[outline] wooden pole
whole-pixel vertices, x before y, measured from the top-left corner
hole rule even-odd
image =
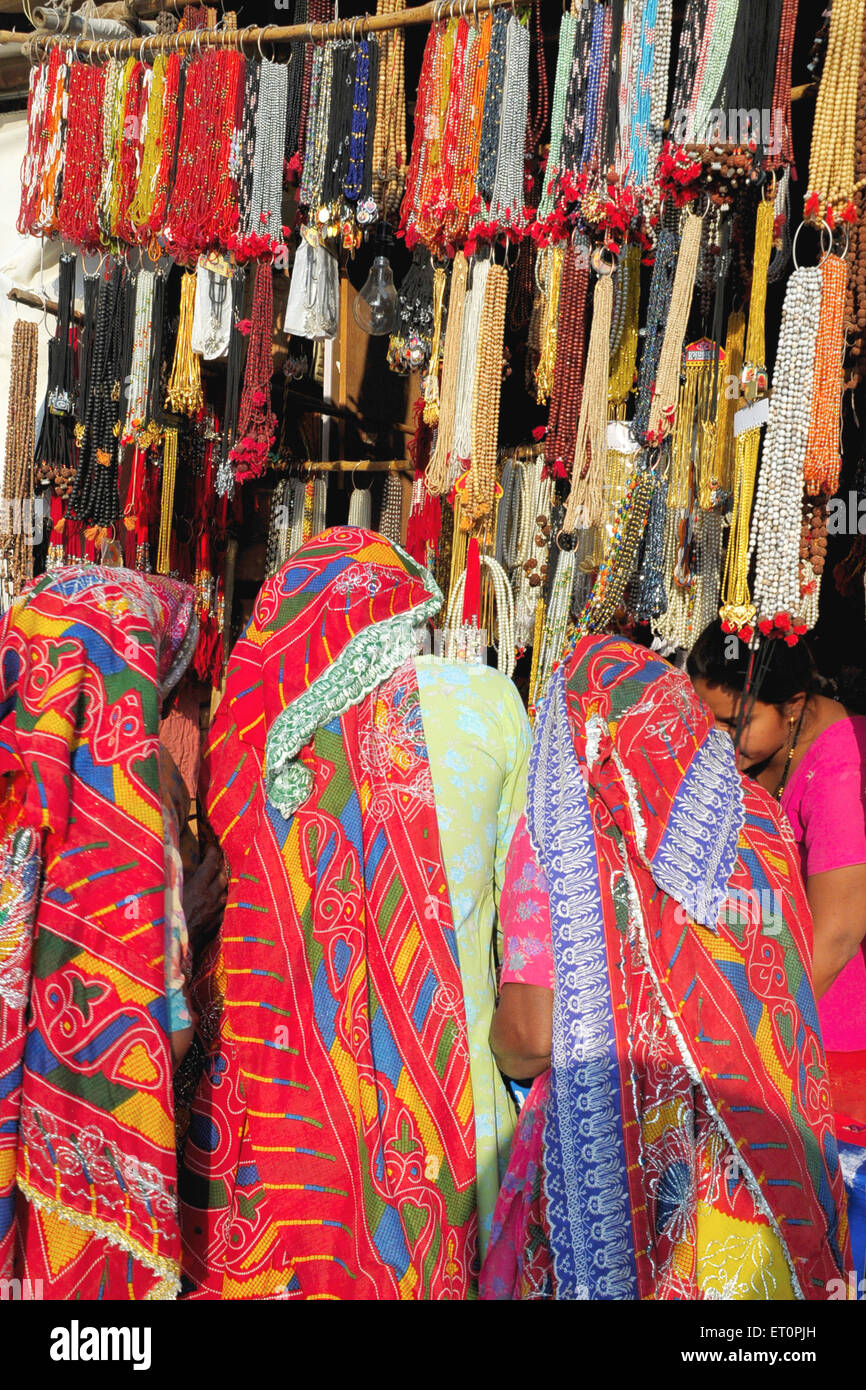
[[[428,25],[437,20],[471,14],[472,18],[503,5],[511,4],[513,0],[432,0],[432,2],[388,14],[376,14],[313,24],[250,26],[236,30],[201,29],[169,34],[105,41],[79,39],[77,49],[83,53],[98,49],[97,58],[126,57],[138,52],[144,44],[149,52],[171,52],[203,47],[259,47],[263,44],[282,45],[301,40],[321,42],[331,39],[356,37],[419,25]],[[33,41],[43,47],[70,42],[66,36],[46,34],[41,31],[26,34],[4,31],[0,33],[0,43]],[[521,0],[521,5],[534,4],[539,0]]]
[[[356,472],[403,472],[412,473],[412,463],[407,460],[384,460],[369,459],[356,461],[345,460],[323,461],[304,461],[303,467],[310,472]]]
[[[45,313],[56,317],[58,310],[58,304],[56,300],[45,298],[34,291],[13,287],[7,294],[7,299],[41,310]],[[73,309],[73,318],[78,322],[83,322],[83,314],[79,311]]]

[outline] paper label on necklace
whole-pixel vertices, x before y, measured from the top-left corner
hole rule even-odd
[[[607,448],[621,454],[636,454],[640,447],[631,434],[629,424],[622,421],[612,421],[607,424]]]
[[[217,252],[211,252],[199,258],[199,265],[218,276],[229,279],[233,277],[234,269],[226,257]]]
[[[767,422],[769,415],[769,398],[765,397],[743,408],[735,414],[733,426],[733,434],[735,438],[747,430],[758,428]]]

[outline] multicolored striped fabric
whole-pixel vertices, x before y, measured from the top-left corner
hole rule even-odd
[[[569,662],[555,674],[536,726],[527,817],[535,855],[547,881],[555,968],[552,1068],[533,1090],[533,1109],[514,1142],[514,1169],[505,1182],[484,1275],[484,1296],[577,1299],[830,1299],[850,1261],[846,1207],[809,962],[811,921],[790,831],[762,788],[740,785],[730,740],[716,728],[685,677],[653,653],[621,639],[590,637],[579,642]],[[544,1168],[543,1190],[519,1178],[537,1172],[536,1158]],[[547,1251],[536,1240],[540,1226],[547,1232]]]
[[[473,1288],[476,1237],[474,1121],[462,990],[412,655],[420,628],[442,603],[429,573],[380,536],[353,527],[329,530],[302,547],[261,591],[246,633],[235,649],[205,759],[209,813],[231,867],[228,901],[218,957],[199,987],[203,1018],[213,1024],[205,1071],[192,1111],[184,1151],[182,1191],[186,1270],[200,1297],[408,1299],[465,1297]]]
[[[17,599],[0,623],[0,773],[5,789],[0,897],[0,1277],[25,1279],[49,1298],[173,1297],[180,1286],[172,1071],[164,962],[165,867],[158,736],[161,701],[195,648],[194,592],[183,585],[112,569],[75,566],[41,578]]]

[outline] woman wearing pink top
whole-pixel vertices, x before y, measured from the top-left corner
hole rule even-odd
[[[794,832],[814,923],[813,974],[824,1043],[833,1083],[836,1114],[866,1123],[866,960],[863,945],[866,934],[866,717],[851,714],[839,703],[818,692],[820,683],[807,646],[801,641],[791,648],[779,637],[762,644],[752,664],[752,690],[746,690],[752,652],[716,622],[706,629],[688,657],[688,670],[696,690],[737,744],[737,763],[779,800]]]

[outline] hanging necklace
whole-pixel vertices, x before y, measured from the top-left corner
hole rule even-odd
[[[754,602],[763,632],[775,626],[787,632],[797,617],[800,606],[799,556],[801,536],[801,511],[804,485],[803,466],[809,426],[815,345],[820,308],[821,272],[816,266],[796,269],[787,284],[769,411],[751,529],[749,554],[755,557]]]

